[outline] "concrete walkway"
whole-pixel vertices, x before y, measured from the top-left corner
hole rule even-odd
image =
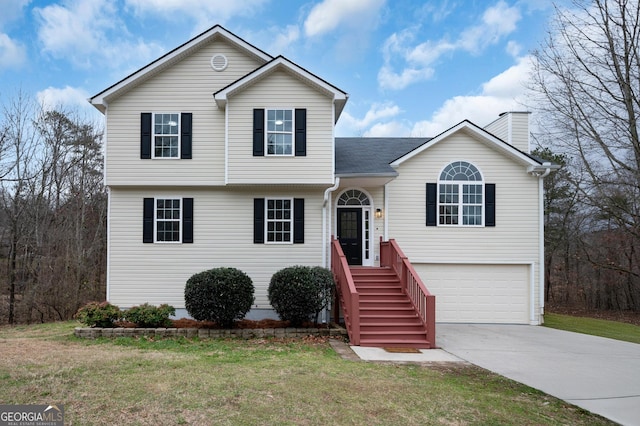
[[[640,425],[640,344],[636,344],[536,326],[509,325],[446,324],[437,323],[437,344],[447,352],[461,359],[537,389],[621,424],[632,426]]]

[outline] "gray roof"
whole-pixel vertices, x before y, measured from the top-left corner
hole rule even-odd
[[[336,137],[335,142],[335,172],[337,176],[348,176],[352,175],[367,176],[396,176],[397,172],[389,165],[390,163],[429,141],[432,138],[400,138],[396,137],[386,138],[375,137],[359,138],[346,138]]]

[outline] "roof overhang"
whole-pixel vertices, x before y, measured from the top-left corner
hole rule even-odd
[[[395,179],[398,175],[398,173],[391,174],[336,174],[336,177],[340,177],[340,186],[343,187],[347,186],[352,187],[381,187]]]
[[[238,93],[274,72],[278,70],[283,70],[333,99],[335,107],[335,121],[337,121],[348,99],[348,94],[303,68],[294,63],[282,56],[278,56],[269,62],[217,92],[213,94],[215,101],[219,108],[223,109],[225,108],[229,98]]]
[[[534,169],[538,167],[542,167],[543,163],[535,158],[500,139],[478,126],[467,120],[465,120],[445,131],[414,150],[406,154],[390,163],[392,167],[396,168],[406,161],[426,150],[435,146],[454,134],[460,132],[466,133],[493,149],[501,153],[529,169]],[[545,170],[549,167],[544,167]]]
[[[272,60],[272,56],[252,45],[219,25],[216,25],[159,58],[87,100],[102,113],[106,111],[109,101],[114,98],[122,94],[184,58],[216,38],[222,38],[239,48],[260,61],[266,62]]]

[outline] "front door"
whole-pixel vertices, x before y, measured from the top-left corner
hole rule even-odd
[[[362,265],[362,209],[358,208],[338,208],[337,229],[338,239],[349,265]]]

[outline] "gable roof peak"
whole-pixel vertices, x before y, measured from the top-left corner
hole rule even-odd
[[[327,94],[332,97],[335,105],[335,120],[337,121],[348,99],[347,93],[290,60],[282,55],[277,56],[251,72],[213,94],[215,101],[219,108],[225,108],[228,98],[264,77],[279,69],[283,69],[318,90]]]
[[[229,31],[217,23],[212,27],[197,35],[186,42],[170,51],[121,80],[90,98],[88,101],[104,114],[109,100],[131,89],[152,76],[174,64],[184,57],[197,50],[207,43],[216,38],[221,37],[260,61],[267,62],[273,59],[272,56]]]

